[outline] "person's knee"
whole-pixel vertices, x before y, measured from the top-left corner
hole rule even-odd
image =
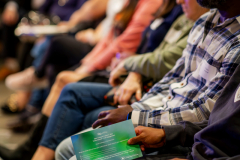
[[[69,75],[68,71],[64,71],[62,72],[61,72],[57,75],[56,80],[55,82],[57,86],[62,88],[69,83],[69,79],[68,81],[69,77]]]
[[[63,89],[62,90],[62,94],[64,94],[75,93],[78,88],[77,85],[77,83],[70,83],[66,85],[65,85]]]
[[[74,156],[75,154],[71,140],[71,138],[66,138],[68,139],[63,140],[58,146],[55,153],[55,159],[58,160],[68,160]]]

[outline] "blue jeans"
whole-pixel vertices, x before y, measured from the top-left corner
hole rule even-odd
[[[32,92],[32,94],[28,103],[29,105],[39,109],[41,110],[44,103],[49,93],[49,89],[48,88],[46,89],[34,89]]]
[[[43,42],[35,44],[31,51],[31,54],[34,59],[34,60],[32,64],[36,69],[40,64],[50,44],[51,38],[52,38],[51,36],[47,36],[45,40]],[[49,93],[49,89],[48,88],[46,89],[37,89],[33,90],[33,91],[28,104],[41,110],[44,103]]]
[[[92,123],[97,120],[99,112],[116,108],[111,106],[104,104],[104,97],[107,92],[113,87],[107,84],[93,83],[79,82],[77,83],[73,83],[66,85],[62,91],[60,96],[49,119],[42,138],[39,145],[55,150],[61,141],[70,136],[78,132],[83,129],[91,127]]]

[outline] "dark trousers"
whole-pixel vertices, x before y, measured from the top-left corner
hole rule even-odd
[[[17,58],[17,52],[16,48],[17,50],[17,45],[19,41],[19,39],[15,36],[14,31],[16,28],[17,24],[13,26],[8,26],[3,24],[2,39],[3,45],[2,56],[0,57],[7,58]]]
[[[65,70],[77,64],[79,64],[81,59],[84,58],[92,49],[94,47],[88,44],[77,41],[74,37],[68,36],[57,36],[59,37],[54,37],[51,41],[51,43],[47,51],[47,53],[45,53],[44,57],[38,68],[36,68],[36,76],[40,78],[46,75],[46,71],[48,66],[51,66],[51,72],[55,72],[57,75],[60,71]]]

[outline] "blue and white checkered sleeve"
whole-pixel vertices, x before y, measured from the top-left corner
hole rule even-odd
[[[200,95],[198,99],[190,103],[187,103],[179,107],[173,108],[168,108],[166,109],[162,107],[157,108],[153,110],[151,105],[160,106],[162,105],[161,98],[161,94],[154,94],[154,92],[149,93],[148,97],[144,99],[144,101],[137,102],[131,105],[133,109],[132,115],[132,119],[134,126],[139,126],[137,125],[152,127],[157,128],[161,128],[162,125],[174,125],[182,121],[199,122],[203,121],[208,119],[210,114],[217,99],[221,95],[222,90],[229,80],[236,68],[240,63],[240,46],[234,48],[228,52],[226,57],[224,58],[221,69],[212,79],[209,84],[208,89]]]

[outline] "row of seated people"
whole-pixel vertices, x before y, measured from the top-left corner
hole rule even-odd
[[[239,56],[239,15],[237,7],[239,3],[237,0],[210,1],[206,0],[177,0],[177,4],[174,0],[161,1],[151,0],[119,0],[120,10],[114,12],[108,34],[104,37],[99,39],[94,48],[89,40],[87,45],[85,40],[78,41],[74,37],[64,36],[53,37],[39,64],[24,71],[10,76],[6,80],[7,86],[28,98],[32,89],[41,88],[32,92],[30,103],[28,107],[34,108],[38,107],[33,104],[43,96],[33,97],[34,93],[42,94],[42,87],[48,95],[42,107],[41,119],[35,124],[33,133],[26,142],[14,151],[10,151],[5,148],[0,147],[0,157],[6,160],[11,159],[36,159],[41,160],[62,159],[76,159],[71,142],[68,137],[90,127],[106,126],[129,119],[133,122],[137,136],[129,140],[129,144],[141,143],[141,149],[147,153],[153,152],[152,148],[157,148],[157,155],[153,156],[146,155],[143,159],[169,159],[173,158],[196,159],[238,159],[240,148],[238,144],[239,137],[238,124],[239,78],[238,74]],[[115,91],[111,104],[103,100],[105,96],[111,90]],[[107,8],[107,16],[117,2],[109,0]],[[156,84],[142,97],[143,92],[147,91],[144,86],[150,82]],[[135,93],[136,102],[129,104]],[[102,31],[102,22],[96,29]],[[122,82],[122,76],[128,74],[127,78]],[[24,115],[32,109],[26,109]],[[15,110],[20,111],[17,105]],[[138,55],[133,52],[142,53]],[[69,68],[69,71],[62,71]],[[213,8],[210,12],[208,8]],[[141,36],[143,31],[142,42]]]
[[[85,0],[56,1],[54,0],[2,0],[1,3],[3,9],[1,23],[1,29],[2,33],[1,40],[3,45],[2,49],[1,58],[4,62],[0,69],[0,80],[2,80],[8,75],[22,69],[26,66],[27,59],[25,55],[29,52],[33,44],[30,42],[26,42],[20,45],[19,39],[15,36],[14,31],[20,22],[29,23],[29,24],[34,23],[40,24],[45,23],[49,24],[50,23],[59,23],[59,21],[66,21],[70,20],[68,24],[64,24],[69,27],[72,25],[75,25],[77,21],[83,21],[94,18],[89,15],[89,17],[72,16],[71,20],[70,17],[76,10],[75,14],[80,13],[76,11],[87,1]],[[30,16],[31,10],[35,10],[41,14],[48,15],[43,20],[43,17]],[[103,16],[104,12],[104,8],[102,8],[107,2],[103,1],[102,6],[100,5],[100,9],[98,13],[98,16]],[[29,20],[22,21],[22,17],[31,17]],[[20,56],[20,63],[18,60],[19,54],[24,56]],[[34,22],[30,20],[31,19],[35,19]]]

